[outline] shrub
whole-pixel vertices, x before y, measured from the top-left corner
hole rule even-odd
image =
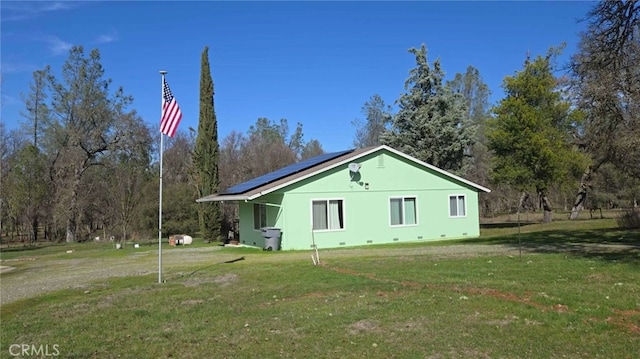
[[[640,229],[640,210],[636,208],[631,209],[625,211],[625,213],[621,216],[617,220],[619,228],[634,229]]]

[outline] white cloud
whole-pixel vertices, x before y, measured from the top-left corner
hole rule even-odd
[[[0,94],[0,104],[3,106],[10,106],[15,105],[20,103],[20,101],[16,98],[12,96],[4,94]]]
[[[47,35],[43,40],[49,44],[49,48],[53,55],[58,55],[63,54],[67,52],[74,46],[70,43],[66,42],[61,39],[57,37],[52,35]]]
[[[69,2],[55,2],[51,3],[47,3],[42,6],[41,10],[44,11],[53,11],[69,9],[73,7],[73,4]]]
[[[111,31],[111,32],[107,34],[103,34],[97,37],[94,41],[96,43],[108,43],[116,41],[118,39],[116,31]]]
[[[2,5],[2,10],[1,19],[3,22],[8,21],[17,21],[29,19],[36,17],[44,13],[71,9],[76,7],[79,3],[68,1],[48,2],[42,1],[18,2],[10,1],[8,2],[4,1]]]
[[[9,63],[3,62],[0,66],[0,71],[2,74],[19,73],[29,72],[33,72],[41,68],[33,64],[23,63]]]

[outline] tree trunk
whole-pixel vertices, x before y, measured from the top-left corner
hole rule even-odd
[[[581,179],[580,188],[572,209],[569,219],[577,219],[580,211],[584,209],[584,206],[586,202],[587,192],[587,188],[592,188],[590,183],[593,175],[598,171],[599,167],[608,161],[609,156],[607,155],[596,160],[593,165],[588,166],[583,174]]]
[[[32,218],[31,228],[32,226],[32,234],[33,242],[37,242],[38,240],[38,229],[39,225],[38,221],[38,217],[37,215]]]
[[[76,197],[72,195],[72,204],[69,211],[69,218],[67,219],[66,234],[66,243],[72,243],[76,241],[76,236],[77,222],[76,218],[77,216],[76,201]]]
[[[525,191],[524,190],[521,194],[518,205],[517,209],[517,213],[521,213],[520,212],[523,207],[525,202],[529,196],[529,194]]]
[[[77,216],[78,218],[77,200],[81,177],[81,171],[78,169],[76,169],[74,175],[74,180],[72,186],[72,190],[69,209],[69,216],[67,220],[66,237],[66,242],[69,243],[76,242],[77,230]]]
[[[580,212],[584,209],[584,205],[587,197],[587,189],[593,173],[593,170],[591,166],[588,166],[582,176],[578,193],[575,200],[571,211],[569,217],[570,220],[576,220]]]
[[[546,193],[546,189],[542,189],[538,188],[537,191],[539,196],[540,204],[544,212],[543,213],[543,223],[548,223],[552,222],[552,209],[550,201]]]

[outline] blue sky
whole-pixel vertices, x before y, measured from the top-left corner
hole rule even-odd
[[[244,133],[261,116],[277,121],[286,117],[292,132],[297,122],[302,123],[306,140],[318,139],[327,152],[351,148],[355,131],[351,121],[362,117],[361,106],[375,93],[391,106],[404,90],[404,83],[416,59],[406,50],[426,44],[430,63],[439,58],[448,80],[471,65],[477,68],[493,93],[491,100],[493,104],[502,97],[502,79],[522,68],[526,53],[544,54],[550,46],[568,43],[561,60],[565,61],[573,53],[585,24],[576,21],[584,18],[593,3],[573,1],[515,2],[450,2],[217,2],[209,1],[187,2],[119,2],[21,2],[1,1],[1,21],[2,120],[9,129],[16,129],[24,120],[20,113],[25,108],[20,96],[27,93],[33,72],[49,64],[57,75],[72,45],[84,45],[86,53],[99,48],[107,77],[135,98],[132,107],[150,124],[159,127],[161,84],[160,70],[168,70],[167,80],[184,114],[179,130],[198,129],[200,59],[203,47],[208,46],[215,93],[214,97],[220,140],[234,130]]]

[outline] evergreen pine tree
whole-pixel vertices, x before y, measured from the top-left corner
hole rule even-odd
[[[558,88],[558,80],[554,77],[551,60],[556,50],[552,49],[546,57],[539,56],[531,62],[528,58],[523,69],[514,75],[505,77],[503,86],[506,95],[494,110],[495,116],[488,121],[488,147],[494,152],[493,173],[493,180],[498,183],[504,183],[514,186],[523,193],[533,189],[538,194],[540,203],[544,211],[544,222],[551,222],[552,208],[547,192],[550,186],[566,180],[573,167],[583,163],[583,157],[572,148],[569,139],[569,129],[574,121],[574,114],[568,101],[564,100]]]
[[[459,174],[464,172],[463,164],[465,155],[472,143],[474,135],[473,127],[466,120],[466,109],[462,95],[451,91],[443,82],[444,73],[441,68],[440,61],[436,60],[431,68],[427,60],[427,51],[424,43],[420,49],[412,48],[408,50],[416,57],[417,67],[411,70],[409,78],[405,81],[405,88],[407,92],[398,99],[399,111],[392,119],[390,130],[386,131],[381,138],[381,142],[421,160],[446,170],[455,172]]]

